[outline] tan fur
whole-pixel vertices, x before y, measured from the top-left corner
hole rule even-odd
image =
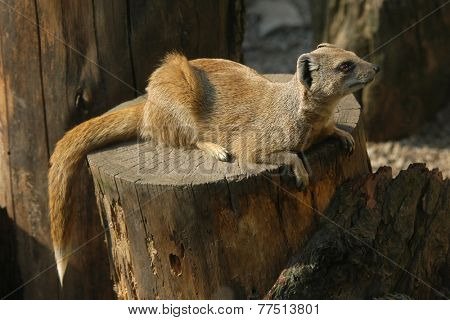
[[[94,118],[81,124],[73,129],[67,132],[61,140],[57,144],[50,160],[50,166],[48,180],[49,203],[51,226],[51,232],[57,265],[61,283],[62,284],[63,275],[66,268],[71,248],[71,236],[73,220],[77,216],[72,211],[71,188],[81,164],[88,152],[94,149],[113,142],[129,139],[137,135],[137,129],[142,116],[142,106],[134,106],[113,113]]]
[[[329,135],[335,135],[342,140],[347,149],[351,150],[355,144],[351,135],[335,127],[331,117],[340,98],[360,88],[373,79],[375,72],[374,66],[358,58],[355,54],[323,43],[313,52],[300,56],[297,63],[297,71],[289,83],[274,83],[244,65],[223,59],[198,59],[189,61],[182,55],[175,53],[168,54],[159,68],[151,75],[147,89],[148,97],[144,107],[133,107],[90,120],[69,131],[58,143],[52,156],[49,175],[50,213],[53,240],[61,283],[67,262],[66,255],[70,253],[70,237],[73,215],[71,211],[70,189],[80,164],[89,151],[119,140],[128,139],[137,134],[146,139],[152,139],[172,146],[195,147],[203,150],[220,160],[227,160],[230,154],[241,161],[291,165],[299,183],[307,186],[308,174],[301,160],[295,153],[306,149],[312,144]],[[339,69],[343,61],[351,61],[355,64],[351,73],[342,73]]]

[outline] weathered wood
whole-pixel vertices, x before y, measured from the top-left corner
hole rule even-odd
[[[217,162],[198,150],[182,150],[156,145],[152,142],[132,141],[94,152],[87,157],[93,174],[98,202],[103,219],[109,226],[107,237],[117,295],[121,299],[222,298],[262,297],[268,290],[291,255],[298,251],[316,225],[315,210],[324,211],[337,185],[348,179],[369,173],[370,166],[366,151],[364,132],[359,116],[360,108],[353,96],[347,96],[340,102],[335,117],[340,126],[352,133],[356,141],[356,151],[349,157],[345,155],[338,141],[331,139],[313,147],[306,155],[314,177],[312,185],[304,193],[295,188],[294,178],[283,168],[275,166]],[[274,81],[288,81],[292,75],[267,75]],[[144,97],[125,104],[143,103]]]
[[[381,168],[374,174],[345,183],[339,188],[329,206],[319,220],[317,230],[312,236],[300,254],[292,258],[288,266],[282,273],[266,298],[271,299],[361,299],[388,298],[441,299],[450,297],[450,257],[449,253],[450,229],[450,184],[448,179],[443,180],[442,175],[437,169],[430,171],[422,164],[413,164],[392,180],[392,170],[388,167]]]
[[[135,97],[145,90],[146,79],[168,50],[186,51],[191,58],[207,56],[239,59],[242,33],[242,0],[226,0],[209,2],[205,5],[204,1],[187,2],[109,0],[57,1],[17,1],[9,0],[0,3],[0,18],[2,29],[0,38],[0,207],[5,207],[16,228],[17,255],[22,281],[27,281],[54,263],[50,239],[47,203],[47,180],[48,158],[56,142],[66,130],[80,122],[104,112],[111,106]],[[67,271],[63,291],[59,288],[55,268],[42,274],[23,288],[24,298],[113,298],[103,237],[98,237],[74,255]],[[79,172],[80,179],[85,183],[78,193],[80,209],[78,244],[82,244],[99,234],[104,229],[99,221],[88,171],[85,167]]]
[[[381,66],[381,71],[370,85],[363,89],[361,97],[369,140],[378,141],[400,138],[416,132],[428,120],[434,117],[437,111],[448,104],[448,88],[450,88],[450,64],[445,63],[450,55],[450,44],[446,40],[449,34],[442,31],[450,29],[450,8],[446,0],[424,1],[419,0],[399,1],[382,0],[378,1],[366,0],[357,1],[349,0],[313,0],[311,4],[316,42],[329,42],[352,51]]]
[[[243,36],[243,1],[230,0],[210,1],[197,0],[189,1],[152,1],[138,0],[130,3],[129,11],[130,15],[129,21],[131,49],[136,85],[142,92],[147,85],[149,75],[148,70],[152,70],[159,65],[161,58],[161,53],[175,50],[183,52],[189,58],[198,57],[200,52],[203,57],[225,58],[240,61],[242,57],[240,46]]]
[[[1,111],[6,113],[6,122],[9,156],[3,169],[9,169],[10,181],[4,181],[11,184],[10,190],[13,201],[6,205],[14,205],[7,208],[8,214],[15,222],[17,229],[17,245],[19,249],[18,260],[21,267],[21,274],[24,279],[30,279],[40,271],[48,267],[53,259],[50,249],[49,228],[47,212],[47,199],[45,187],[48,165],[47,166],[48,152],[45,122],[45,107],[42,94],[42,83],[40,73],[40,62],[39,41],[36,26],[26,22],[22,16],[12,13],[2,3],[0,13],[0,21],[2,21],[1,43],[3,72],[3,79],[5,91],[5,104]],[[43,298],[48,297],[47,290],[53,291],[52,297],[56,297],[58,290],[56,278],[43,276],[34,281],[35,289],[33,295],[37,298]],[[33,1],[8,1],[9,5],[13,6],[26,17],[35,17],[35,6]],[[26,236],[22,236],[21,230],[27,230]],[[44,245],[36,245],[35,241]]]

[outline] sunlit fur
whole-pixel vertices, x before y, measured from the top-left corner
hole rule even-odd
[[[49,180],[49,191],[51,231],[61,285],[71,249],[71,232],[77,215],[72,208],[72,190],[80,165],[88,152],[120,140],[125,140],[137,135],[173,146],[200,148],[220,160],[226,160],[228,152],[239,161],[290,165],[298,178],[307,186],[308,180],[307,173],[298,157],[293,153],[303,150],[324,137],[333,134],[345,141],[350,148],[355,144],[350,134],[336,128],[331,117],[338,100],[372,80],[375,73],[372,65],[357,57],[354,53],[324,43],[317,50],[301,56],[298,60],[296,73],[288,83],[274,83],[250,68],[235,62],[221,59],[198,59],[189,61],[182,55],[175,53],[168,54],[158,69],[151,75],[147,89],[148,97],[145,104],[141,104],[91,119],[69,131],[57,144],[50,161]],[[344,74],[336,69],[340,62],[352,59],[356,65],[352,73]]]

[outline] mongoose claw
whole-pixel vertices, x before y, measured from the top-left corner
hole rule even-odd
[[[220,161],[227,162],[231,161],[231,156],[229,152],[223,147],[214,143],[208,142],[198,142],[197,145],[198,148],[206,152],[211,156],[216,159]]]
[[[230,162],[231,160],[231,156],[224,148],[223,152],[219,152],[221,153],[217,156],[218,160],[225,162]]]
[[[231,160],[231,156],[225,148],[219,146],[214,150],[210,150],[213,152],[209,153],[215,158],[219,160],[219,161],[228,162]]]
[[[349,155],[353,154],[355,147],[355,142],[353,137],[349,133],[345,132],[343,134],[339,136],[340,141],[347,153]]]
[[[305,168],[303,163],[301,159],[298,159],[298,161],[295,161],[291,166],[293,172],[296,180],[296,187],[302,191],[306,190],[309,184],[309,175],[306,169]]]
[[[307,183],[306,185],[303,179],[302,181],[302,178],[296,177],[296,188],[300,190],[301,191],[305,191],[307,187]]]

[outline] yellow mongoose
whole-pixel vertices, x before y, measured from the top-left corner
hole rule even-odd
[[[68,131],[58,143],[50,160],[49,181],[49,201],[52,237],[61,285],[71,250],[70,237],[74,216],[71,201],[71,188],[78,169],[88,152],[107,144],[140,135],[143,139],[151,139],[173,146],[196,147],[223,161],[228,160],[230,154],[239,159],[257,163],[282,164],[291,166],[298,182],[304,186],[308,185],[308,174],[301,159],[296,154],[326,136],[334,135],[340,139],[349,152],[353,151],[354,141],[350,134],[335,127],[332,117],[337,102],[344,96],[361,88],[373,79],[378,67],[361,59],[351,52],[326,44],[320,44],[317,49],[298,58],[296,72],[291,81],[286,83],[273,83],[253,70],[236,62],[220,59],[198,59],[189,61],[181,54],[168,54],[161,65],[150,77],[147,89],[148,97],[144,106],[134,106],[92,119]]]

